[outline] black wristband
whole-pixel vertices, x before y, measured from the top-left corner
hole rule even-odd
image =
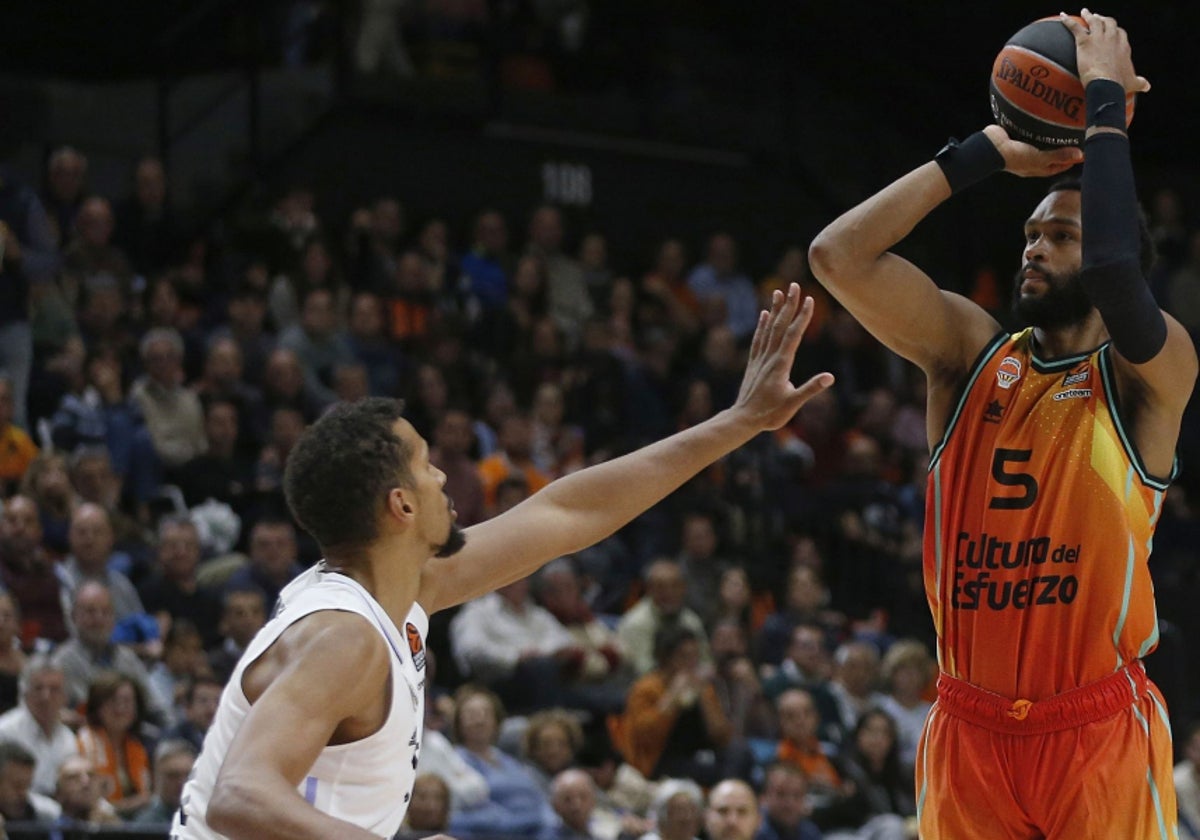
[[[993,173],[1005,169],[1005,160],[988,137],[981,131],[977,131],[960,143],[957,139],[953,138],[936,154],[934,160],[941,169],[949,184],[953,193],[957,193]]]
[[[1126,115],[1126,95],[1123,86],[1118,82],[1107,79],[1095,79],[1088,84],[1085,93],[1087,116],[1087,127],[1102,127],[1118,129],[1123,132],[1127,130]]]

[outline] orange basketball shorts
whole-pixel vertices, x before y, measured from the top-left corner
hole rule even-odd
[[[1158,689],[1147,677],[1139,660],[1104,679],[1038,702],[1007,699],[943,674],[938,679],[938,698],[926,721],[915,764],[921,840],[1162,840],[1178,840],[1176,804],[1172,773],[1172,742],[1165,704]]]

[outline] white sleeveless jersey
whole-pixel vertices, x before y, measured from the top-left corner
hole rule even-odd
[[[389,648],[392,680],[390,709],[382,729],[359,741],[325,747],[297,790],[316,809],[388,839],[398,830],[408,807],[418,763],[424,714],[425,642],[429,620],[420,606],[414,603],[402,633],[365,589],[346,575],[326,571],[323,562],[299,576],[282,591],[274,615],[250,643],[222,693],[218,710],[183,794],[181,807],[173,822],[170,840],[221,840],[222,836],[208,827],[204,818],[219,770],[236,733],[251,708],[241,686],[244,669],[259,658],[289,626],[305,616],[321,610],[340,610],[362,615],[384,637]]]

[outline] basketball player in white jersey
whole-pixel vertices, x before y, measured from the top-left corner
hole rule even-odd
[[[428,462],[428,445],[401,416],[398,401],[377,399],[337,407],[309,429],[291,453],[285,476],[286,497],[298,522],[319,542],[326,560],[284,588],[276,614],[250,644],[229,681],[171,831],[176,840],[209,840],[213,838],[378,840],[398,830],[410,797],[423,733],[424,643],[429,615],[525,577],[550,560],[577,551],[613,533],[711,463],[764,431],[782,427],[808,398],[831,385],[834,377],[823,372],[796,389],[788,380],[795,353],[813,308],[794,283],[785,294],[776,291],[770,311],[761,313],[737,403],[703,423],[620,458],[565,476],[504,514],[461,532],[455,525],[453,505],[443,492],[444,474]]]

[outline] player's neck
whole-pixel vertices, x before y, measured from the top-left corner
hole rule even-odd
[[[1094,309],[1091,314],[1081,322],[1067,326],[1050,329],[1035,327],[1034,334],[1037,344],[1037,356],[1044,360],[1054,360],[1092,351],[1108,340],[1108,334],[1098,313]]]
[[[360,556],[352,560],[330,556],[325,559],[327,567],[351,578],[361,585],[383,608],[398,626],[402,626],[418,594],[423,557],[400,536],[380,538]]]

